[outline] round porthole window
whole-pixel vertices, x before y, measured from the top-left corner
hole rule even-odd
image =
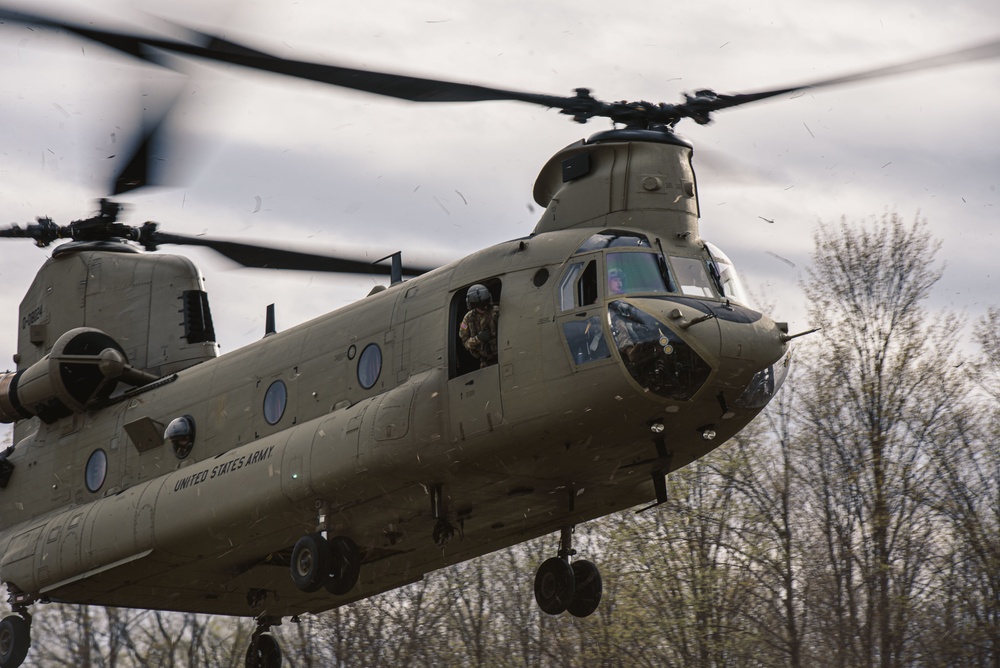
[[[164,441],[170,443],[175,455],[179,459],[184,459],[189,455],[194,444],[195,436],[195,430],[194,419],[190,416],[177,417],[169,423],[164,432]]]
[[[104,450],[98,449],[91,454],[86,465],[85,474],[85,481],[87,489],[91,492],[97,492],[103,485],[106,478],[108,466],[107,456]]]
[[[264,417],[268,424],[272,425],[277,424],[283,415],[287,404],[287,390],[285,384],[280,380],[275,380],[268,388],[265,395],[263,407]]]
[[[370,389],[377,381],[380,375],[382,363],[382,357],[380,348],[377,344],[372,343],[364,348],[359,358],[358,367],[358,379],[361,385],[365,389]]]

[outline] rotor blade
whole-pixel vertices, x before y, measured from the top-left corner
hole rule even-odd
[[[118,195],[155,183],[152,177],[152,166],[154,158],[152,151],[157,142],[166,114],[164,113],[157,121],[147,127],[135,147],[131,152],[131,156],[112,177],[112,185],[111,194]]]
[[[358,69],[282,58],[252,49],[216,36],[185,28],[202,45],[122,35],[100,40],[131,53],[137,48],[128,40],[135,40],[152,47],[205,59],[415,102],[521,101],[558,109],[582,122],[593,116],[607,116],[618,122],[630,122],[629,105],[604,103],[593,98],[586,89],[578,89],[575,97],[546,95],[433,79]],[[691,99],[685,104],[661,106],[662,120],[668,123],[681,117],[694,117],[780,95],[927,70],[963,63],[1000,57],[1000,39],[937,55],[793,86],[745,94],[719,95],[710,100]],[[86,37],[101,32],[86,29],[75,31]]]
[[[115,32],[93,29],[59,20],[51,17],[17,11],[8,8],[0,7],[0,23],[9,22],[19,23],[29,26],[41,26],[65,30],[101,43],[141,60],[160,64],[157,60],[145,47],[145,42]]]
[[[182,97],[178,94],[156,111],[143,110],[145,115],[151,115],[152,119],[143,123],[144,129],[141,137],[133,140],[126,148],[117,168],[111,178],[108,190],[110,195],[119,195],[145,186],[158,184],[154,167],[156,156],[152,153],[159,141],[163,126],[171,110]],[[114,32],[92,31],[47,17],[20,12],[0,7],[0,22],[8,21],[68,30],[89,37],[139,59],[161,65],[167,65],[160,57],[161,53],[152,52],[141,42],[115,38]],[[145,103],[155,105],[155,101]]]
[[[571,114],[592,109],[596,101],[590,98],[554,96],[425,78],[394,74],[281,58],[202,32],[175,25],[191,38],[189,42],[104,30],[70,23],[47,17],[0,9],[0,21],[5,20],[62,29],[113,48],[134,57],[165,66],[170,64],[157,55],[157,50],[242,66],[249,68],[415,102],[461,102],[509,100],[527,102],[561,109]]]
[[[925,57],[893,65],[822,80],[800,86],[800,88],[817,88],[842,84],[926,70],[980,60],[985,60],[1000,57],[1000,38],[981,44],[956,50],[933,56]]]
[[[249,68],[415,102],[463,102],[513,100],[533,103],[551,107],[561,107],[570,98],[507,90],[491,87],[358,69],[283,58],[250,49],[224,39],[201,33],[201,37],[209,41],[205,48],[196,47],[179,51],[203,58],[243,66]]]
[[[144,92],[141,97],[140,120],[139,127],[122,143],[123,148],[116,157],[118,167],[112,176],[108,186],[112,195],[117,195],[148,186],[172,186],[184,182],[176,167],[171,171],[170,156],[175,153],[184,153],[171,148],[178,140],[172,137],[171,119],[184,104],[189,88],[182,86],[172,91],[165,85],[157,87],[153,79],[144,85]]]
[[[988,42],[932,56],[917,59],[896,64],[815,81],[784,88],[745,94],[719,95],[717,103],[711,105],[709,111],[724,109],[784,94],[881,78],[932,69],[969,62],[1000,57],[1000,38]]]
[[[190,56],[416,102],[522,101],[558,109],[581,123],[594,116],[605,116],[622,123],[656,122],[672,125],[682,118],[692,118],[700,123],[708,123],[712,112],[784,94],[907,73],[1000,56],[1000,40],[899,64],[782,88],[743,94],[719,95],[711,91],[700,91],[680,105],[648,105],[644,103],[605,103],[594,99],[586,89],[578,89],[575,97],[546,95],[468,84],[287,59],[261,52],[215,36],[171,24],[174,28],[185,31],[191,41],[182,41],[108,31],[63,22],[54,19],[0,9],[0,19],[60,28],[99,42],[133,56],[167,66],[162,57],[163,52]]]
[[[575,97],[546,95],[426,78],[364,70],[283,58],[252,49],[210,34],[184,28],[186,32],[203,45],[118,35],[109,38],[104,42],[130,53],[136,50],[129,40],[135,39],[149,46],[206,59],[416,102],[522,101],[559,109],[568,114],[603,115],[613,112],[615,106],[599,102],[581,89]],[[745,94],[721,95],[706,108],[703,104],[693,104],[695,113],[724,109],[784,94],[916,72],[969,62],[1000,57],[1000,38],[981,44],[936,55],[793,86]],[[86,36],[100,31],[85,29],[77,32]],[[667,105],[684,115],[683,105]]]
[[[294,270],[381,275],[391,275],[391,266],[386,264],[374,264],[369,261],[329,256],[275,248],[228,240],[164,233],[157,231],[153,237],[154,244],[196,245],[209,248],[246,267]],[[428,267],[402,266],[404,275],[415,276],[433,270]]]

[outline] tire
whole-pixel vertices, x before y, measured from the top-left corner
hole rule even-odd
[[[344,536],[338,536],[329,540],[330,556],[329,574],[325,584],[327,591],[335,595],[344,595],[354,588],[358,581],[360,573],[360,555],[357,545],[351,538]]]
[[[30,630],[28,622],[23,618],[17,615],[10,615],[0,621],[0,665],[4,668],[16,668],[22,664],[27,655],[30,645]]]
[[[290,570],[292,579],[296,586],[304,592],[315,592],[323,586],[330,568],[330,549],[325,538],[318,534],[312,534],[301,537],[296,543],[293,549]]]
[[[267,632],[259,634],[251,643],[247,650],[245,661],[246,668],[280,668],[282,661],[282,652],[279,643],[273,634]]]
[[[552,557],[541,564],[536,574],[534,588],[536,601],[543,612],[552,615],[558,615],[565,611],[573,599],[575,587],[573,570],[568,562],[559,557]]]
[[[595,564],[586,560],[574,561],[571,566],[574,577],[575,592],[567,610],[573,616],[582,618],[590,615],[597,609],[602,597],[603,587],[602,578],[599,570]]]

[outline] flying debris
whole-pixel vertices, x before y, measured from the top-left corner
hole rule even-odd
[[[560,540],[534,574],[535,602],[548,614],[592,615],[602,598],[599,566],[576,555],[574,526],[623,509],[667,502],[666,477],[735,436],[770,402],[786,377],[792,334],[750,305],[730,257],[700,236],[698,195],[690,144],[673,131],[684,119],[707,125],[719,111],[779,96],[998,55],[1000,41],[891,67],[758,92],[731,94],[696,89],[678,103],[606,102],[581,87],[568,96],[547,95],[281,58],[202,31],[175,26],[173,38],[109,30],[1,8],[5,31],[52,29],[94,41],[153,67],[174,67],[183,58],[232,65],[420,103],[515,101],[556,109],[579,123],[609,118],[615,126],[559,150],[541,169],[532,194],[542,213],[531,235],[493,246],[439,268],[408,263],[395,251],[378,261],[277,248],[276,242],[175,234],[154,223],[128,224],[119,196],[156,183],[148,146],[171,146],[164,121],[134,131],[124,168],[110,178],[96,213],[64,225],[46,217],[0,230],[0,237],[53,248],[20,305],[16,371],[0,374],[0,420],[14,423],[14,444],[0,455],[0,570],[12,612],[0,622],[0,666],[19,667],[30,650],[31,606],[49,601],[244,616],[255,622],[245,665],[279,667],[282,653],[271,629],[287,617],[335,608],[417,580],[428,572],[556,531]],[[279,333],[271,311],[261,341],[220,356],[203,276],[188,258],[161,252],[167,246],[204,246],[248,267],[382,275],[390,280],[361,301]]]

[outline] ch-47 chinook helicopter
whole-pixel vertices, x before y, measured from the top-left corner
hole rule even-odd
[[[679,104],[603,103],[581,88],[571,97],[549,96],[288,60],[191,30],[178,40],[113,32],[0,9],[0,20],[60,29],[159,64],[164,54],[228,63],[418,102],[516,100],[555,108],[579,121],[608,117],[616,127],[562,149],[542,168],[533,193],[545,210],[532,233],[431,271],[405,265],[397,254],[389,266],[267,248],[249,243],[165,233],[152,222],[137,228],[118,221],[119,204],[103,199],[99,214],[61,226],[46,218],[0,231],[2,237],[29,238],[42,247],[66,238],[40,270],[20,306],[17,370],[0,375],[0,420],[14,423],[14,444],[0,455],[0,574],[14,612],[0,622],[0,667],[19,666],[29,652],[30,605],[49,601],[247,616],[256,620],[246,665],[279,666],[282,652],[269,629],[286,617],[320,612],[418,580],[431,571],[558,530],[561,539],[534,575],[535,600],[548,614],[590,615],[601,601],[601,575],[594,562],[574,558],[573,526],[622,509],[666,502],[666,475],[711,451],[746,426],[779,389],[788,366],[788,341],[797,336],[749,306],[731,261],[701,237],[691,145],[672,131],[682,118],[706,124],[715,111],[783,94],[997,54],[997,43],[881,70],[758,93],[724,95],[700,89]],[[391,286],[338,310],[220,357],[201,273],[187,258],[153,252],[167,243],[204,245],[249,266],[390,274]],[[477,360],[463,347],[459,333],[471,287],[482,285],[498,312],[496,359]],[[144,177],[127,168],[113,189],[117,195],[143,183]]]

